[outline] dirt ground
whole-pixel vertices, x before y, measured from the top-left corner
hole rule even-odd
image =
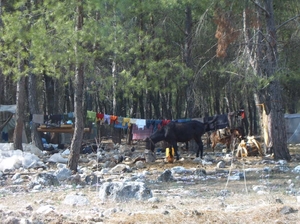
[[[58,186],[35,192],[30,191],[27,187],[26,181],[22,184],[10,186],[9,181],[0,188],[0,211],[1,223],[93,223],[214,223],[300,223],[300,216],[299,212],[300,206],[300,175],[290,171],[300,164],[300,146],[290,146],[290,153],[293,159],[284,166],[289,169],[285,171],[276,168],[279,164],[270,157],[249,157],[245,159],[235,159],[227,163],[224,169],[216,170],[216,163],[205,165],[193,162],[193,158],[182,152],[183,161],[177,161],[171,165],[158,159],[155,163],[146,164],[146,168],[137,170],[137,172],[149,171],[150,174],[146,185],[152,190],[153,194],[158,200],[153,202],[133,200],[126,202],[101,201],[98,196],[98,186],[88,186],[81,188],[63,186]],[[177,166],[181,166],[187,169],[195,168],[206,170],[205,178],[191,181],[188,174],[182,176],[182,181],[162,182],[153,181],[165,170]],[[62,203],[66,196],[71,193],[83,195],[89,199],[89,205],[77,206],[66,205]],[[47,213],[39,213],[38,209],[43,205],[48,205],[56,209]],[[227,172],[231,174],[238,172],[245,174],[238,180],[231,180]],[[254,186],[262,186],[263,190],[259,191],[254,190]],[[248,169],[259,169],[252,172],[244,172]],[[129,173],[120,175],[120,179],[125,175],[133,175]],[[212,155],[211,151],[205,150],[208,154]],[[138,144],[137,148],[144,147]]]

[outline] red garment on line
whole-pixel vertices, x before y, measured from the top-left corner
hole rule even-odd
[[[166,126],[167,124],[171,122],[171,120],[162,120],[162,124],[161,122],[162,126]]]
[[[102,120],[103,120],[104,116],[104,114],[100,113],[96,113],[96,115],[97,121]]]

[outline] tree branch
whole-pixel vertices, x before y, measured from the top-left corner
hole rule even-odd
[[[267,15],[268,16],[270,16],[269,12],[263,7],[255,1],[253,0],[251,0],[254,4],[264,11]]]
[[[276,28],[276,31],[280,28],[285,25],[289,22],[293,20],[298,17],[300,17],[300,14],[299,14],[294,17],[286,21],[280,25]]]

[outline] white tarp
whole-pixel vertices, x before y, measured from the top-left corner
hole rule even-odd
[[[23,151],[19,150],[14,150],[13,148],[13,144],[11,143],[0,143],[0,171],[11,170],[19,169],[21,167],[26,168],[24,169],[39,167],[44,165],[44,164],[40,159],[43,155],[42,151],[35,146],[31,144],[22,144],[23,148]]]
[[[15,114],[16,110],[16,105],[0,105],[0,112],[10,112],[14,114]]]
[[[290,144],[295,144],[300,143],[300,114],[285,114],[286,127],[287,137],[287,143]]]

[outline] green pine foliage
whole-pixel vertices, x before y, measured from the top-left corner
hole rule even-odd
[[[217,105],[218,100],[222,106],[224,96],[232,95],[234,107],[238,107],[239,101],[245,101],[250,97],[243,95],[245,88],[251,97],[254,88],[264,88],[271,80],[267,77],[256,77],[249,67],[249,62],[242,53],[246,43],[242,34],[243,30],[243,11],[247,4],[251,29],[246,31],[254,34],[255,28],[255,6],[252,1],[226,0],[221,1],[171,0],[88,0],[84,2],[84,23],[83,30],[75,31],[76,15],[76,1],[55,1],[51,0],[35,1],[16,0],[4,2],[2,10],[2,25],[0,29],[0,50],[1,54],[0,63],[3,74],[8,75],[15,79],[32,73],[40,76],[45,74],[64,81],[65,85],[73,76],[76,63],[83,62],[85,71],[85,83],[87,93],[98,99],[107,109],[108,114],[111,110],[112,95],[116,95],[118,104],[128,103],[126,115],[130,109],[134,94],[142,95],[146,99],[149,95],[156,96],[162,95],[171,98],[168,106],[180,117],[184,116],[184,110],[175,112],[176,104],[186,105],[185,99],[187,90],[192,89],[194,106],[200,117],[205,111],[212,115],[216,112],[213,105]],[[295,83],[299,82],[299,28],[299,17],[294,16],[299,15],[300,3],[290,0],[284,1],[274,0],[275,12],[278,30],[277,32],[279,60],[279,69],[277,73],[286,89],[293,91],[292,95],[300,96]],[[228,16],[233,33],[237,34],[226,48],[226,58],[216,58],[217,44],[216,32],[218,25],[216,21],[216,12],[223,12]],[[183,59],[185,39],[185,12],[186,6],[190,6],[192,11],[192,27],[191,48],[192,66],[187,67]],[[279,26],[292,17],[296,17],[292,21],[283,26]],[[19,70],[20,60],[24,61],[24,70]],[[74,46],[78,46],[78,58],[75,54]],[[113,63],[116,70],[114,78],[112,74]],[[113,93],[113,83],[116,87],[116,93]],[[253,42],[257,37],[253,34]]]

